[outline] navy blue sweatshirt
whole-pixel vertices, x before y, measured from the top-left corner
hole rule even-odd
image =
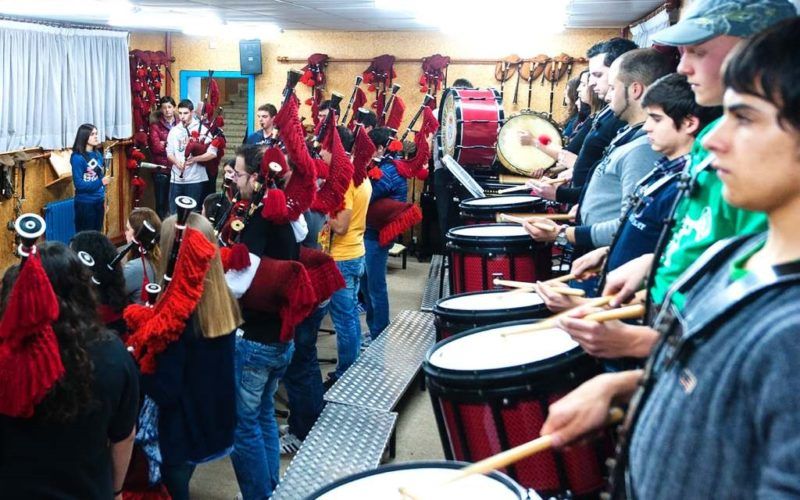
[[[102,183],[102,179],[104,175],[103,160],[102,153],[98,151],[86,152],[85,156],[75,152],[72,153],[70,161],[72,168],[72,174],[75,191],[75,201],[87,203],[103,200],[105,197],[105,187]]]
[[[408,180],[399,174],[393,161],[386,158],[380,165],[382,175],[380,179],[371,181],[372,191],[370,203],[383,198],[390,198],[396,201],[403,202],[407,202],[408,190]],[[368,239],[377,240],[379,236],[379,232],[373,228],[367,227],[365,231],[364,237]]]

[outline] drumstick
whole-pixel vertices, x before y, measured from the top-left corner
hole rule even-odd
[[[504,194],[512,192],[521,191],[526,191],[532,189],[525,185],[521,185],[519,186],[515,186],[498,190],[498,194]]]
[[[607,310],[589,314],[580,319],[601,322],[615,320],[634,319],[643,317],[645,313],[645,307],[641,304],[637,304],[613,309]],[[530,328],[502,333],[501,336],[506,337],[522,334],[533,333],[548,329],[557,327],[557,319],[549,319],[540,322],[532,324]],[[541,324],[546,323],[546,325]]]
[[[503,286],[516,289],[513,291],[524,291],[529,292],[534,290],[535,283],[510,280],[505,280],[497,278],[493,280],[493,284],[497,286]],[[575,296],[585,296],[585,290],[573,288],[566,286],[554,286],[553,290],[564,295]]]
[[[541,180],[541,182],[555,186],[555,185],[559,185],[567,182],[567,179],[563,178],[546,178]]]
[[[554,231],[559,228],[558,227],[557,225],[548,224],[540,222],[531,222],[530,224],[534,227],[535,227],[541,230],[550,232]]]
[[[430,488],[428,492],[423,495],[416,493],[412,494],[406,487],[399,487],[400,494],[407,498],[415,500],[420,500],[425,496],[430,496],[437,490],[455,482],[477,474],[487,474],[506,467],[540,452],[548,450],[553,447],[553,434],[546,434],[526,443],[514,447],[462,468],[457,474],[443,482]],[[610,407],[606,421],[606,425],[613,425],[622,421],[624,417],[624,411],[617,407]]]
[[[510,336],[523,333],[529,333],[557,327],[558,320],[563,317],[569,315],[579,308],[586,307],[601,307],[607,305],[616,295],[608,295],[591,299],[585,303],[578,306],[561,312],[539,322],[530,325],[523,329],[501,333],[502,337]],[[633,298],[640,301],[644,299],[646,291],[641,289]],[[630,318],[617,318],[620,319],[632,319],[637,317],[641,317],[644,313],[644,308],[642,305],[641,312],[638,316],[633,316]],[[582,319],[592,320],[592,315],[600,313],[594,313],[586,316]],[[608,318],[601,316],[601,321],[606,321],[613,318]],[[619,311],[619,309],[608,311],[601,311],[604,312]]]
[[[512,214],[508,213],[498,213],[496,216],[496,222],[512,222],[521,224],[533,218],[549,219],[553,221],[564,220],[571,220],[573,217],[568,214],[528,213],[516,213]]]

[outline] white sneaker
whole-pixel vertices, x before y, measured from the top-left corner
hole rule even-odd
[[[288,432],[280,437],[280,451],[281,455],[287,455],[296,453],[302,445],[302,441],[292,433]]]
[[[279,435],[282,436],[286,435],[288,433],[289,429],[289,425],[287,424],[280,424],[279,427]]]

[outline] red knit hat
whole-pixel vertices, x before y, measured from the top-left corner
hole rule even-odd
[[[58,342],[51,324],[59,317],[59,307],[56,295],[42,265],[39,255],[34,252],[23,264],[10,295],[7,307],[0,323],[0,414],[15,417],[32,417],[35,408],[64,374],[64,367],[61,359]]]

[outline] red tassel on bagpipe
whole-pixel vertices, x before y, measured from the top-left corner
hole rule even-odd
[[[192,228],[188,227],[184,230],[183,237],[171,282],[154,307],[132,304],[125,308],[124,317],[131,333],[126,342],[139,366],[142,373],[154,373],[156,369],[156,357],[179,338],[185,327],[185,323],[199,302],[204,290],[204,280],[216,251],[216,246],[207,240],[203,234]]]
[[[305,140],[305,134],[298,116],[298,100],[293,95],[286,104],[278,112],[274,121],[279,130],[280,137],[285,146],[289,158],[293,162],[294,168],[292,175],[284,189],[286,200],[288,220],[296,220],[300,214],[312,206],[316,191],[316,181],[318,173],[317,163],[325,164],[320,160],[316,163],[310,156]]]
[[[261,257],[261,261],[248,290],[240,299],[241,305],[249,309],[266,312],[279,313],[281,320],[280,340],[285,343],[292,339],[294,328],[301,322],[313,311],[317,304],[317,298],[305,267],[299,262]]]
[[[388,245],[407,230],[422,221],[422,213],[419,207],[412,203],[399,202],[390,198],[382,198],[371,203],[368,210],[367,221],[368,227],[379,230],[379,243],[382,247]]]
[[[389,113],[388,117],[386,121],[386,126],[397,130],[399,129],[406,109],[406,107],[401,97],[396,95],[392,102],[392,107]],[[402,149],[402,142],[401,144],[401,151]]]
[[[422,179],[427,178],[427,168],[431,153],[430,147],[428,141],[429,136],[435,133],[438,128],[439,124],[432,111],[428,106],[423,109],[423,122],[419,131],[415,136],[414,142],[417,148],[415,156],[410,160],[393,160],[398,173],[405,178],[410,178],[415,177]]]
[[[249,249],[243,243],[236,243],[231,246],[221,247],[220,250],[220,255],[223,268],[226,272],[230,270],[235,271],[240,271],[250,266],[251,264]]]
[[[372,142],[368,134],[363,127],[358,127],[354,145],[352,152],[352,163],[354,167],[353,182],[356,187],[360,186],[367,176],[367,168],[371,161],[376,151],[376,147]]]
[[[57,298],[38,255],[32,254],[23,264],[9,297],[5,312],[0,322],[0,414],[15,417],[27,418],[33,416],[35,408],[64,374],[64,368],[60,354],[58,341],[51,325],[59,317],[59,307]]]
[[[315,211],[331,214],[337,210],[343,203],[345,194],[353,177],[354,167],[343,147],[338,132],[335,127],[329,127],[322,141],[323,147],[331,152],[331,163],[329,167],[329,174],[324,185],[319,190],[311,207]],[[332,116],[332,122],[336,124],[336,117]]]
[[[288,216],[287,200],[283,191],[279,189],[268,189],[262,201],[263,206],[261,214],[264,219],[277,224],[287,223],[289,221]]]
[[[299,260],[305,267],[315,292],[317,304],[327,300],[337,291],[345,287],[346,284],[335,262],[331,256],[321,251],[301,246]]]

